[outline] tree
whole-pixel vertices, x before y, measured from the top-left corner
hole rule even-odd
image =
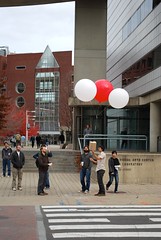
[[[0,130],[1,130],[7,127],[6,126],[7,121],[6,116],[9,112],[10,108],[9,98],[6,93],[6,82],[7,76],[6,78],[7,62],[7,58],[3,56],[0,56]]]
[[[3,130],[1,129],[6,128],[7,119],[6,116],[9,112],[10,108],[9,97],[7,97],[6,92],[5,81],[1,80],[3,81],[0,81],[0,130]]]

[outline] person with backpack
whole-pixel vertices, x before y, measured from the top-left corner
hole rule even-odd
[[[52,154],[51,152],[47,152],[47,148],[46,145],[42,145],[40,149],[40,152],[36,154],[33,156],[36,160],[36,165],[38,168],[39,173],[39,177],[37,191],[38,195],[39,195],[43,196],[49,194],[43,191],[45,187],[49,188],[50,186],[49,182],[49,178],[48,167],[52,165],[51,161],[50,163],[48,157],[48,156],[52,156]]]

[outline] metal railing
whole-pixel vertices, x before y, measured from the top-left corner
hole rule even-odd
[[[86,145],[86,141],[90,141],[105,140],[109,141],[108,145],[110,146],[111,141],[112,141],[116,140],[120,146],[122,140],[133,141],[144,141],[145,143],[145,149],[147,152],[148,148],[148,139],[146,135],[120,135],[104,134],[87,134],[83,136],[85,137],[79,137],[78,140],[79,147],[81,152],[82,152],[82,147]]]

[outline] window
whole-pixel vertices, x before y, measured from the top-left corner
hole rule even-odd
[[[16,70],[22,70],[26,69],[26,66],[16,66]]]
[[[24,98],[22,97],[18,97],[16,100],[16,104],[19,108],[20,107],[24,106],[25,102]]]
[[[154,5],[153,7],[154,3],[153,0],[145,0],[141,5],[131,17],[123,27],[122,30],[122,40],[124,41],[136,28],[147,16],[153,9]],[[160,3],[161,1],[161,0],[159,1]]]
[[[134,64],[124,72],[122,74],[122,87],[124,87],[135,81],[140,78],[147,74],[151,71],[161,66],[161,60],[160,56],[161,50],[161,45],[160,45],[152,51],[150,52],[136,63]]]
[[[26,88],[24,83],[20,82],[16,84],[16,92],[21,94],[22,93],[25,91],[25,87]]]

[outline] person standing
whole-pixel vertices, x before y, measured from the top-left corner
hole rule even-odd
[[[40,137],[39,132],[36,137],[37,150],[39,147],[40,149],[41,139],[41,135]]]
[[[33,149],[34,147],[35,141],[35,137],[32,135],[30,139],[32,147]]]
[[[91,172],[92,162],[93,158],[92,160],[92,155],[89,150],[89,147],[87,146],[85,146],[83,150],[84,152],[81,156],[81,165],[82,167],[80,173],[80,180],[82,187],[82,188],[81,192],[86,193],[88,193],[90,189],[90,182]],[[86,178],[86,182],[85,184],[85,180]]]
[[[45,188],[49,189],[50,187],[49,175],[49,171],[47,171],[45,183]],[[41,148],[43,146],[47,148],[47,152],[45,153],[49,156],[47,157],[52,157],[52,152],[48,149],[46,145],[41,145]],[[33,157],[37,162],[38,160],[39,154],[41,154],[41,150],[40,152],[37,152],[37,153],[33,155]],[[39,163],[38,166],[36,167],[39,167]]]
[[[22,191],[22,181],[23,171],[23,167],[25,163],[25,158],[24,154],[21,150],[21,145],[17,145],[16,148],[16,149],[11,155],[11,161],[13,166],[12,171],[13,178],[12,183],[12,190],[15,191],[16,191],[16,180],[18,176],[18,182],[17,189],[21,191]]]
[[[11,175],[11,159],[12,149],[9,145],[8,142],[5,141],[4,144],[4,148],[2,150],[2,159],[3,173],[3,177],[7,176],[6,175],[6,168],[7,166],[8,176],[9,178]]]
[[[90,134],[88,135],[93,134],[93,132],[89,124],[87,124],[85,130],[84,128],[83,134],[84,136]],[[88,139],[85,141],[85,145],[88,145],[89,146],[90,139]]]
[[[51,164],[53,163],[49,162],[47,151],[47,147],[43,145],[40,149],[40,153],[38,157],[38,163],[39,177],[38,181],[37,194],[41,196],[48,195],[48,193],[44,192],[45,185],[46,181],[47,173],[48,175],[48,170],[49,166],[53,165]]]
[[[91,162],[97,163],[96,169],[97,175],[97,180],[99,188],[98,194],[97,192],[95,195],[96,196],[105,196],[105,189],[103,181],[103,177],[106,169],[105,166],[106,154],[104,152],[104,148],[103,146],[99,146],[98,149],[99,153],[98,155],[93,152],[95,151],[92,151],[94,160]]]
[[[118,191],[118,187],[119,179],[118,170],[120,166],[120,163],[118,158],[117,157],[117,151],[115,150],[113,151],[112,152],[112,157],[110,157],[108,161],[109,173],[109,180],[107,184],[106,185],[106,190],[108,190],[112,183],[114,178],[115,178],[115,186],[114,193],[117,193]]]

